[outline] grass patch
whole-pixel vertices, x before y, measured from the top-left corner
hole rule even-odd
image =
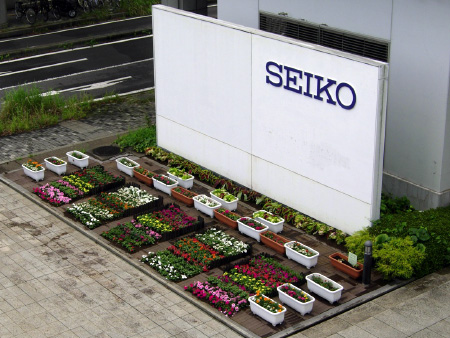
[[[77,119],[85,117],[92,104],[92,98],[87,95],[65,99],[58,94],[55,95],[43,96],[40,88],[34,87],[22,87],[6,92],[0,113],[0,135],[8,135],[42,128],[56,124],[61,120],[72,119]]]
[[[151,125],[153,126],[149,126],[132,131],[125,135],[119,137],[113,142],[116,144],[123,150],[123,149],[128,147],[132,147],[134,151],[139,152],[144,152],[148,148],[156,145],[156,125]]]
[[[130,1],[121,1],[121,9],[127,14],[125,15],[133,17],[136,16],[141,16],[150,15],[152,12],[151,6],[154,5],[159,4],[162,2],[158,0],[132,0]]]

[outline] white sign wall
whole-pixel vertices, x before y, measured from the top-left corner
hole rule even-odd
[[[381,186],[381,174],[384,138],[385,93],[387,68],[385,64],[316,46],[311,46],[286,38],[161,6],[153,6],[153,19],[158,145],[193,161],[328,224],[350,233],[370,224],[370,220],[378,217]]]

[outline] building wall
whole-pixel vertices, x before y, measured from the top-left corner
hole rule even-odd
[[[450,2],[441,0],[385,0],[379,1],[363,0],[318,0],[314,1],[302,0],[257,0],[260,11],[275,13],[285,12],[290,17],[349,31],[355,33],[390,41],[390,63],[384,168],[383,190],[399,196],[408,196],[415,206],[422,209],[450,204],[450,117],[450,90],[449,86],[450,64],[450,19]]]
[[[259,11],[258,6],[259,0],[217,0],[218,7],[218,19],[230,22],[257,29],[259,28]]]
[[[349,233],[359,230],[378,217],[381,188],[381,159],[383,155],[387,66],[383,63],[321,47],[311,46],[279,36],[161,6],[154,6],[153,11],[157,128],[158,145],[318,219]],[[326,83],[330,84],[329,91],[318,92]],[[306,77],[313,74],[311,82]]]

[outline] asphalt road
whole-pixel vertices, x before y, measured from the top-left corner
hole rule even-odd
[[[32,56],[0,63],[0,98],[4,97],[5,91],[12,89],[24,84],[38,86],[44,92],[53,93],[57,91],[65,95],[71,95],[83,92],[88,93],[97,98],[113,92],[119,94],[142,90],[154,87],[153,66],[153,45],[152,36],[148,35],[95,45],[91,47],[82,47],[71,50],[65,50]]]

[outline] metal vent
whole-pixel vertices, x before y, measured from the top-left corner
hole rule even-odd
[[[260,29],[269,32],[297,39],[303,41],[317,44],[347,52],[358,55],[386,62],[389,60],[389,42],[382,41],[326,27],[284,17],[264,12],[260,12]]]

